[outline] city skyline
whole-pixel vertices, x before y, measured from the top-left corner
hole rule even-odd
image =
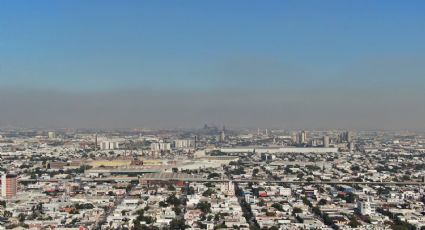
[[[115,230],[291,230],[300,229],[345,230],[424,230],[425,224],[425,0],[316,1],[282,0],[210,0],[148,1],[132,0],[12,1],[3,0],[0,6],[0,229]]]

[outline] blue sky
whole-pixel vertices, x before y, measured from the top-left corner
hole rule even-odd
[[[354,87],[404,86],[409,87],[424,83],[425,19],[425,1],[339,1],[183,1],[0,1],[0,72],[1,86],[11,88],[68,90],[72,91],[145,88],[166,89],[186,89],[244,88],[261,87],[265,89],[284,87],[312,88],[349,86]],[[396,64],[398,72],[393,70]]]
[[[198,127],[205,123],[237,127],[392,129],[425,129],[425,36],[425,0],[327,0],[259,1],[231,0],[127,1],[123,0],[21,1],[0,1],[0,126],[37,127],[86,127],[109,128],[142,127]]]

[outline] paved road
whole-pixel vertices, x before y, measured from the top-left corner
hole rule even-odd
[[[134,188],[132,187],[130,191],[125,194],[124,196],[120,196],[115,200],[114,205],[110,208],[104,213],[99,221],[95,224],[95,229],[97,230],[99,230],[103,227],[101,226],[107,222],[108,215],[109,216],[114,212],[118,205],[120,205],[124,199],[128,197],[128,195],[131,191]]]
[[[106,178],[82,178],[81,181],[86,182],[108,182],[137,181],[140,179],[147,181],[173,181],[196,182],[204,182],[219,183],[224,182],[247,183],[251,182],[254,183],[265,183],[263,182],[271,183],[294,184],[352,184],[379,185],[425,185],[425,182],[414,181],[392,182],[394,181],[386,182],[369,182],[365,181],[361,182],[355,181],[316,181],[299,181],[277,180],[266,180],[250,179],[246,180],[242,179],[218,179],[196,178],[179,178],[178,180],[174,179],[164,178],[150,178],[128,177],[108,177]],[[73,180],[60,180],[52,179],[48,180],[30,179],[20,179],[19,182],[53,182],[51,183],[60,182],[69,182]]]

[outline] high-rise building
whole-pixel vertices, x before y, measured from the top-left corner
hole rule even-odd
[[[344,132],[343,131],[340,135],[339,140],[340,138],[340,142],[351,142],[352,138],[351,137],[351,133],[348,131]]]
[[[223,126],[223,129],[220,134],[220,139],[219,137],[220,141],[220,142],[224,142],[226,137],[225,134],[225,129]]]
[[[192,143],[192,141],[187,139],[181,139],[177,140],[174,140],[173,146],[174,144],[174,148],[178,149],[187,148],[191,147]]]
[[[17,176],[16,174],[8,173],[7,174],[3,174],[1,178],[1,189],[2,187],[1,193],[2,197],[6,199],[10,199],[16,196],[17,190]]]
[[[298,144],[305,144],[307,141],[307,136],[305,131],[302,131],[299,133]]]
[[[155,152],[160,151],[160,147],[159,143],[151,143],[150,147],[151,149],[151,151]]]
[[[119,149],[119,147],[120,143],[117,141],[104,141],[100,143],[100,149],[103,150],[110,150]]]
[[[297,132],[291,132],[291,139],[293,143],[298,143],[298,136]]]
[[[171,144],[170,143],[160,142],[159,145],[160,145],[160,149],[163,150],[167,151],[171,150]]]
[[[52,132],[48,132],[48,138],[51,139],[55,139],[56,137],[56,133],[51,131]]]
[[[171,150],[171,145],[170,143],[160,142],[154,142],[156,143],[151,143],[151,151],[156,152],[163,151],[167,151]]]
[[[97,132],[95,135],[95,151],[99,150],[98,149],[98,141]]]
[[[350,150],[351,152],[355,150],[355,143],[354,142],[349,142],[348,145],[349,152]]]
[[[324,136],[323,139],[323,147],[328,148],[330,143],[330,139],[329,136]]]
[[[351,142],[352,141],[352,137],[351,132],[347,131],[346,134],[346,140],[347,142]]]

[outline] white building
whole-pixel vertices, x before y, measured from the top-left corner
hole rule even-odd
[[[326,148],[328,148],[330,143],[330,139],[329,136],[324,136],[323,139],[323,146]]]
[[[368,215],[375,214],[376,212],[376,204],[373,199],[372,197],[368,197],[366,201],[359,201],[357,202],[357,206],[358,210],[361,215]]]
[[[48,138],[51,139],[55,139],[56,137],[56,133],[54,132],[48,132]]]
[[[225,195],[230,196],[234,196],[235,194],[235,190],[233,182],[229,181],[229,182],[221,184],[221,190]]]
[[[174,146],[176,149],[180,149],[187,148],[191,147],[191,140],[185,139],[180,139],[178,140],[174,140]]]
[[[119,149],[119,147],[120,143],[117,141],[102,141],[100,144],[100,149],[103,150],[110,150]]]
[[[170,143],[160,142],[158,143],[151,143],[151,150],[154,152],[164,151],[168,151],[171,150],[171,145]]]

